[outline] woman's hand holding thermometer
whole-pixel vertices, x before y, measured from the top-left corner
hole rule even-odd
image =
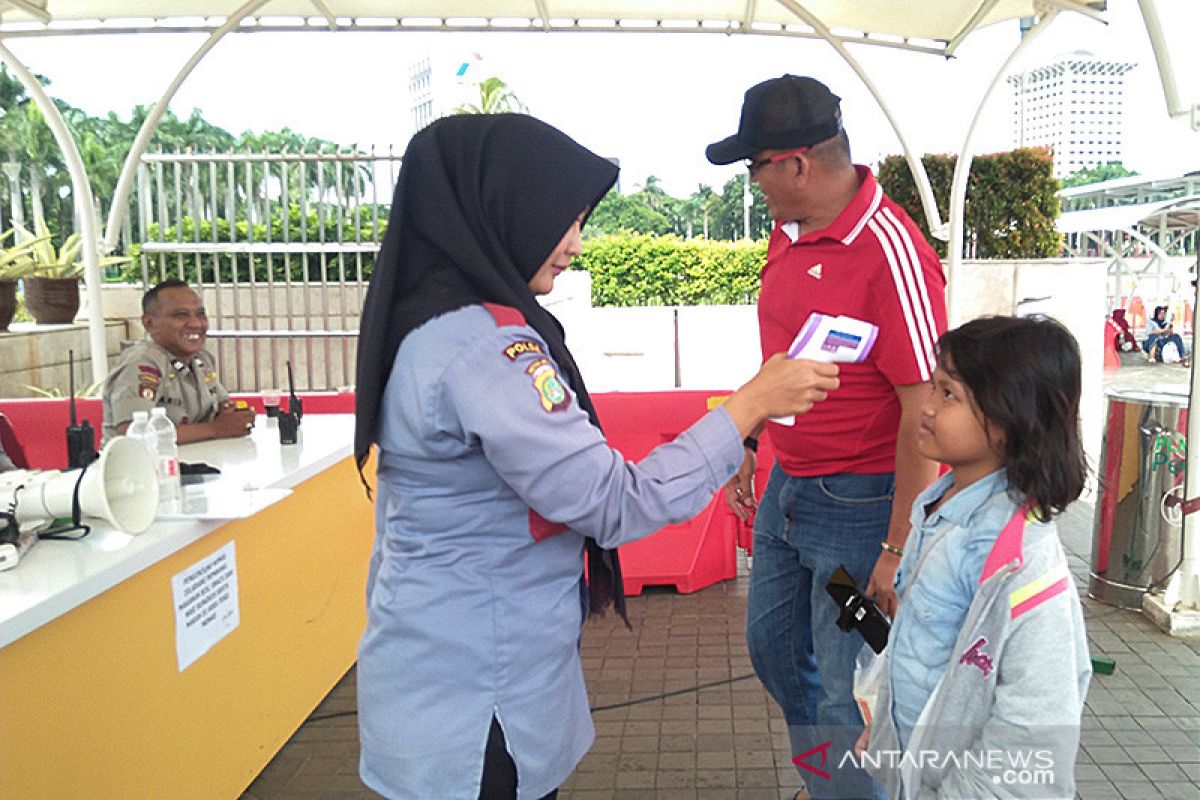
[[[878,335],[878,327],[871,323],[846,316],[833,317],[814,311],[801,328],[788,351],[788,359],[805,359],[827,363],[860,363],[866,359]],[[794,416],[770,419],[778,424],[791,425],[795,422]]]

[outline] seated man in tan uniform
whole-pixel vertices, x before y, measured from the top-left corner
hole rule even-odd
[[[212,439],[246,436],[253,426],[254,412],[246,407],[238,410],[217,378],[213,356],[205,349],[208,325],[207,315],[199,295],[181,280],[169,279],[158,284],[144,294],[142,321],[148,337],[124,352],[106,380],[103,392],[104,440],[123,434],[132,420],[133,412],[163,406],[177,429],[178,444],[183,444]]]

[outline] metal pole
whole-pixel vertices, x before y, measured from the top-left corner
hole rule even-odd
[[[965,194],[973,152],[974,136],[984,108],[992,94],[1019,55],[1047,26],[1058,14],[1058,10],[1052,10],[1043,15],[1036,24],[1031,27],[997,72],[980,101],[965,138],[956,164],[952,182],[949,210],[949,239],[946,262],[947,289],[946,294],[948,322],[951,328],[959,324],[957,280],[963,257],[965,205]]]
[[[753,198],[750,187],[750,178],[748,170],[744,176],[743,195],[743,239],[750,240],[750,212],[753,202]]]
[[[1183,540],[1180,566],[1167,588],[1164,597],[1166,608],[1189,612],[1200,612],[1200,526],[1195,513],[1183,516]],[[1195,397],[1200,397],[1200,371],[1195,362],[1195,343],[1196,339],[1195,310],[1200,301],[1200,280],[1198,280],[1193,299],[1193,344],[1187,437],[1188,446],[1185,487],[1185,497],[1189,499],[1200,495],[1200,414],[1193,413]],[[1197,256],[1197,270],[1200,270],[1200,250]]]
[[[1139,0],[1139,5],[1154,54],[1169,116],[1191,123],[1195,129],[1197,120],[1194,108],[1188,108],[1181,99],[1176,80],[1171,56],[1164,37],[1161,23],[1159,19],[1155,0]]]
[[[852,56],[842,42],[813,14],[793,0],[778,0],[778,2],[814,29],[817,34],[828,42],[854,71],[872,95],[892,127],[899,140],[918,190],[929,229],[935,238],[945,239],[945,226],[938,211],[930,182],[922,161],[912,150],[882,95],[861,66]]]
[[[134,141],[123,165],[114,193],[104,237],[106,252],[112,249],[116,244],[138,164],[171,100],[181,85],[203,58],[227,32],[237,27],[244,18],[266,3],[268,0],[250,0],[230,16],[221,27],[217,28],[181,69],[144,121]]]
[[[89,179],[77,146],[58,108],[47,96],[40,83],[0,39],[0,59],[19,80],[42,113],[63,155],[71,182],[74,207],[79,218],[88,311],[89,342],[92,362],[92,382],[100,382],[107,374],[107,360],[101,288],[99,222]]]

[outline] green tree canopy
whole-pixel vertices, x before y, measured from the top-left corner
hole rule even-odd
[[[1046,148],[1022,148],[974,158],[969,171],[965,213],[965,237],[976,258],[1045,258],[1057,256],[1061,249],[1061,236],[1054,227],[1059,209],[1051,152]],[[907,211],[940,255],[946,256],[946,243],[931,237],[912,175],[904,158],[897,155],[888,157],[879,164],[878,179],[884,191]],[[922,160],[931,182],[937,206],[943,218],[948,216],[950,188],[957,158],[950,155],[924,155]]]
[[[1136,176],[1138,173],[1127,169],[1121,162],[1113,161],[1100,165],[1081,169],[1069,175],[1062,180],[1062,187],[1067,188],[1101,182],[1120,178]]]
[[[528,109],[508,87],[507,83],[498,77],[493,76],[485,79],[478,84],[479,98],[477,103],[469,103],[459,106],[454,110],[454,114],[488,114],[511,113],[527,113]]]

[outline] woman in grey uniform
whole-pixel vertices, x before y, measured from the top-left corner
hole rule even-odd
[[[413,137],[405,155],[387,231],[364,306],[358,358],[356,454],[361,468],[373,443],[378,444],[376,538],[367,585],[368,622],[359,650],[358,683],[362,779],[389,798],[551,798],[592,744],[593,734],[578,647],[582,622],[611,604],[625,616],[615,547],[696,515],[743,460],[743,438],[767,417],[803,412],[837,386],[836,366],[774,358],[726,403],[635,464],[606,445],[592,404],[556,319],[535,301],[581,250],[580,230],[588,213],[615,182],[617,168],[553,128],[524,115],[467,115],[440,119]]]

